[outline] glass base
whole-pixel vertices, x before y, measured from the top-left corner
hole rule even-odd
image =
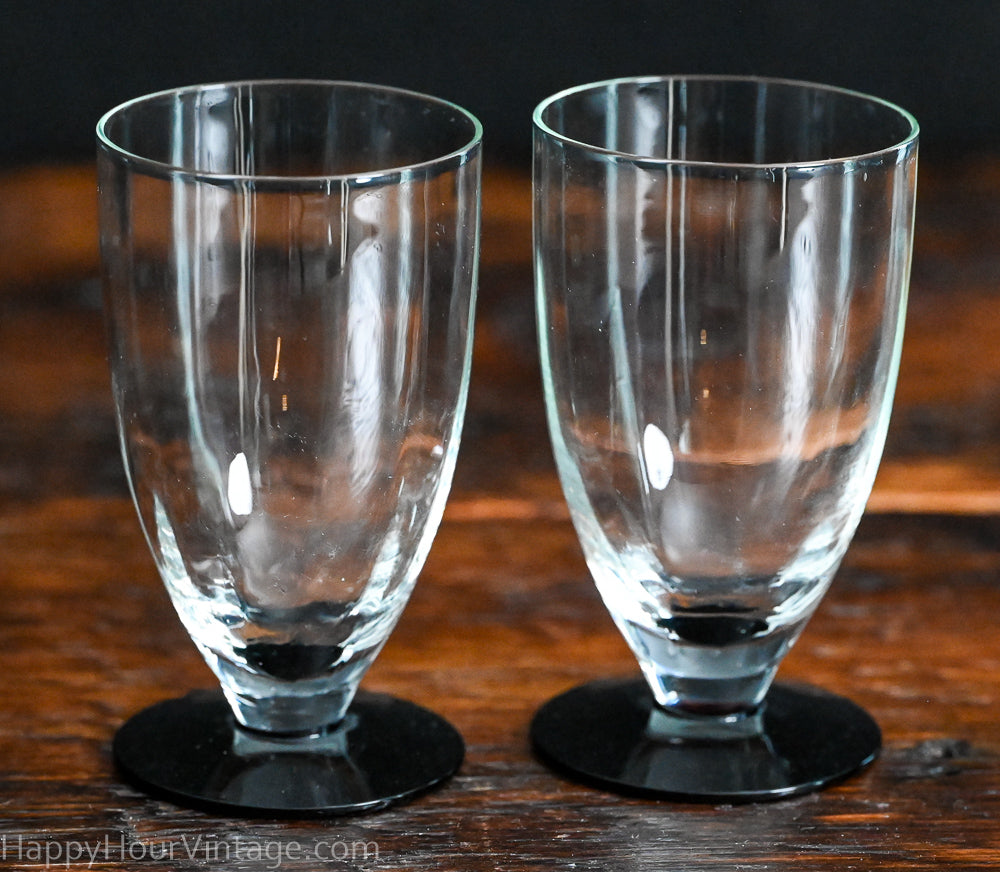
[[[755,714],[717,718],[679,716],[659,708],[643,679],[593,681],[552,699],[539,710],[531,724],[531,738],[537,753],[547,764],[576,780],[619,793],[693,801],[748,802],[771,800],[811,792],[845,779],[873,761],[881,748],[881,729],[863,709],[846,699],[809,687],[775,684]]]
[[[327,731],[306,736],[276,736],[240,728],[221,692],[195,691],[182,698],[159,703],[136,714],[119,729],[112,744],[115,760],[123,774],[140,789],[182,805],[240,815],[295,816],[341,815],[375,810],[410,799],[445,781],[458,770],[464,756],[464,744],[458,732],[443,718],[417,705],[390,696],[359,691],[342,723]]]

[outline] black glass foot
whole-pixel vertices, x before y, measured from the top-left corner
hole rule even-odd
[[[113,743],[114,757],[123,774],[140,789],[183,805],[241,815],[272,816],[340,815],[374,810],[407,800],[443,782],[458,770],[464,755],[464,743],[456,730],[438,715],[412,703],[384,695],[359,691],[342,725],[322,735],[299,738],[278,738],[238,728],[221,692],[196,691],[178,699],[163,702],[137,713],[118,730]]]
[[[535,750],[544,761],[575,780],[620,793],[694,801],[743,802],[770,800],[810,792],[844,779],[873,761],[881,748],[881,733],[875,721],[862,709],[847,699],[811,688],[774,684],[757,714],[735,725],[716,724],[710,738],[694,736],[711,725],[700,719],[678,718],[659,709],[643,679],[600,681],[578,687],[549,701],[537,712],[530,730]]]

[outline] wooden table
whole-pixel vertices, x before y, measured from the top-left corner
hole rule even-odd
[[[876,491],[834,588],[781,670],[783,678],[809,681],[856,699],[876,716],[886,736],[882,758],[860,776],[822,793],[760,806],[692,805],[623,798],[566,782],[533,758],[526,733],[531,714],[549,696],[590,678],[631,673],[634,663],[593,591],[556,480],[543,418],[531,296],[529,180],[494,167],[487,172],[480,304],[470,408],[451,502],[412,603],[364,686],[407,697],[445,714],[464,734],[469,750],[460,774],[439,791],[376,815],[321,821],[238,820],[219,817],[152,800],[122,782],[108,751],[113,732],[130,714],[156,701],[215,683],[173,614],[141,537],[121,470],[106,375],[96,262],[94,173],[89,166],[21,170],[0,176],[0,838],[0,868],[186,869],[549,870],[980,869],[1000,865],[1000,162],[986,159],[951,169],[924,161],[910,315],[894,421]]]

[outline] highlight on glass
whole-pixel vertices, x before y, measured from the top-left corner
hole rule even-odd
[[[914,220],[918,125],[908,113],[880,99],[823,85],[757,78],[653,77],[608,81],[570,89],[541,102],[534,115],[534,222],[538,328],[549,428],[561,482],[587,563],[611,616],[634,653],[644,680],[593,684],[574,690],[543,707],[532,726],[536,745],[550,763],[610,788],[695,798],[757,799],[802,792],[840,779],[875,758],[881,733],[868,714],[844,698],[772,684],[777,669],[829,587],[863,513],[884,445],[901,349]]]

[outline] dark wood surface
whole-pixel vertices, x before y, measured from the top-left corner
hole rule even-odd
[[[469,750],[460,774],[443,788],[404,806],[368,816],[326,821],[237,820],[188,810],[143,796],[116,775],[109,752],[113,731],[131,714],[150,703],[215,683],[174,616],[141,536],[121,471],[106,374],[96,261],[94,178],[90,166],[21,170],[0,176],[0,732],[0,869],[67,865],[79,869],[329,869],[566,870],[979,869],[1000,867],[1000,199],[1000,161],[984,159],[953,168],[923,167],[908,331],[890,443],[868,511],[833,589],[780,671],[783,678],[813,682],[857,700],[874,714],[885,733],[884,755],[862,775],[822,793],[760,806],[692,805],[621,798],[564,781],[533,758],[526,733],[531,714],[549,696],[590,678],[632,673],[634,664],[592,589],[556,480],[543,419],[531,293],[529,180],[494,168],[487,172],[480,302],[470,408],[451,502],[411,605],[363,686],[402,695],[445,714],[464,734]]]

